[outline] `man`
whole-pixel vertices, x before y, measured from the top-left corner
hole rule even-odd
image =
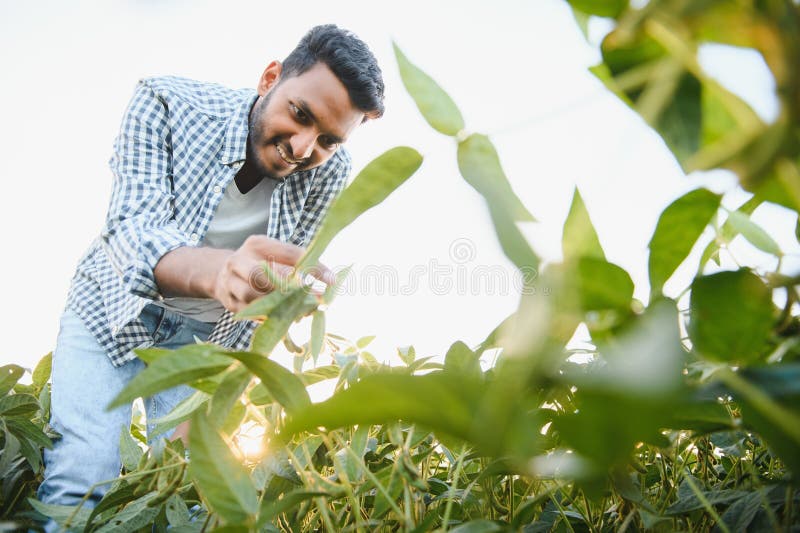
[[[345,184],[350,168],[350,156],[340,147],[360,123],[383,115],[383,83],[375,57],[358,37],[333,25],[313,27],[283,63],[272,61],[261,75],[256,90],[236,90],[174,77],[148,79],[141,81],[125,114],[110,163],[115,180],[105,228],[81,259],[71,287],[53,357],[51,426],[62,435],[45,454],[45,478],[37,494],[42,502],[74,506],[92,488],[91,507],[107,492],[108,484],[93,488],[93,484],[115,478],[120,472],[119,436],[130,424],[130,405],[105,413],[105,407],[145,365],[131,350],[151,346],[172,348],[193,342],[196,337],[237,349],[247,348],[255,323],[232,321],[230,315],[264,294],[263,263],[268,262],[279,272],[291,270],[310,241],[330,203]],[[148,439],[155,438],[153,420],[165,415],[193,390],[184,385],[145,399]],[[323,270],[323,281],[330,281],[330,273]]]

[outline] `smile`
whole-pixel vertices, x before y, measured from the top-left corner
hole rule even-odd
[[[289,157],[286,153],[281,145],[276,143],[275,145],[278,153],[281,158],[289,165],[299,165],[303,163],[303,160],[296,160]]]

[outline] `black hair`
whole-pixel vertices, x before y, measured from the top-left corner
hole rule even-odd
[[[384,84],[381,71],[374,56],[366,44],[350,31],[339,28],[335,24],[318,25],[308,31],[295,48],[283,62],[281,76],[284,79],[302,74],[319,62],[325,63],[347,89],[352,104],[370,118],[379,118],[384,113]]]

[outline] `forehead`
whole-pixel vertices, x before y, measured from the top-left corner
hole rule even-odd
[[[358,109],[352,104],[346,88],[325,63],[317,63],[307,71],[299,75],[292,76],[282,81],[280,88],[283,96],[297,105],[302,103],[313,115],[321,129],[325,129],[344,140],[364,118],[364,113]]]

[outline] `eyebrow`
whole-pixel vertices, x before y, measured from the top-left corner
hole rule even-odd
[[[308,116],[316,123],[319,123],[318,119],[311,109],[309,107],[306,101],[298,97],[296,105]],[[340,144],[344,143],[344,139],[340,136],[331,133],[327,133],[336,144]]]

